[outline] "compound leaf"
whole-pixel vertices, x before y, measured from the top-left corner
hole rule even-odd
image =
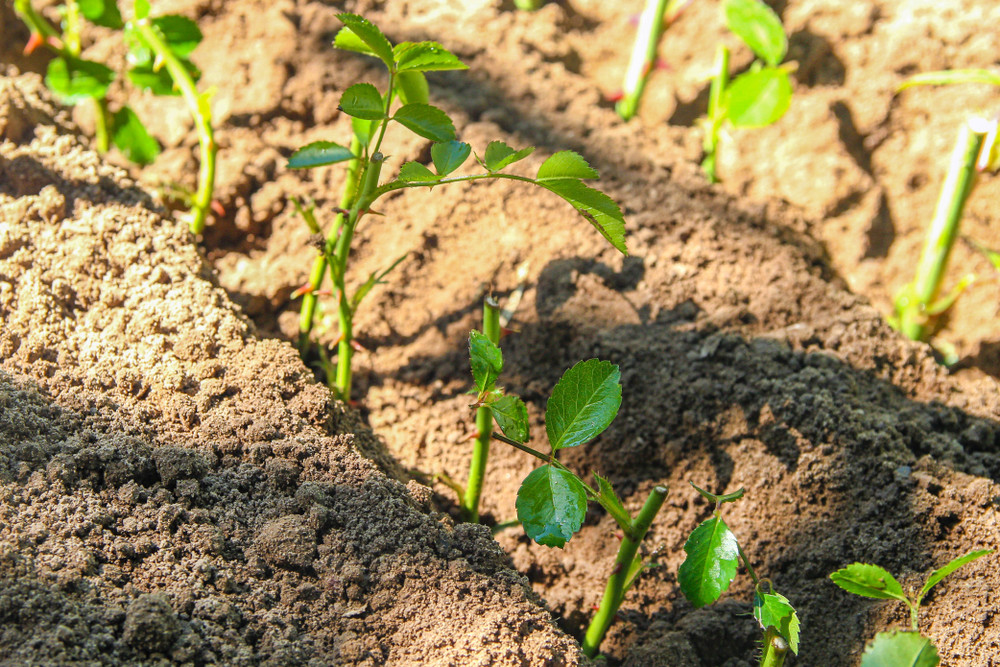
[[[759,0],[726,0],[724,7],[724,14],[727,27],[750,47],[757,56],[773,67],[777,65],[785,58],[788,45],[786,36],[780,19],[771,8]]]
[[[397,72],[414,71],[422,72],[431,71],[458,70],[469,69],[460,59],[437,42],[429,41],[417,42],[419,43],[404,42],[395,46],[393,50],[396,64]]]
[[[45,79],[46,84],[59,100],[68,105],[74,105],[88,99],[103,99],[115,77],[114,71],[100,63],[69,56],[59,56],[50,61]]]
[[[543,187],[559,195],[569,203],[603,235],[614,247],[624,254],[627,254],[625,239],[625,220],[620,208],[610,197],[576,179],[561,178],[537,182]]]
[[[160,145],[149,133],[135,112],[129,106],[124,106],[111,116],[110,131],[112,141],[125,157],[135,163],[144,165],[152,163],[160,153]]]
[[[339,109],[350,116],[366,120],[382,120],[385,116],[385,101],[375,86],[369,83],[359,83],[351,86],[345,90],[340,99]]]
[[[745,128],[756,128],[770,125],[782,117],[789,107],[792,95],[792,88],[787,71],[780,68],[764,68],[757,71],[749,71],[735,78],[726,92],[727,117],[734,126]]]
[[[773,592],[764,594],[755,593],[753,604],[753,613],[754,617],[765,631],[770,627],[775,628],[788,643],[793,653],[798,654],[800,623],[796,613],[787,598],[777,593]]]
[[[114,29],[121,29],[124,25],[122,17],[115,0],[78,0],[77,4],[82,15],[88,20],[97,25]]]
[[[310,168],[333,164],[349,160],[356,157],[348,148],[331,141],[316,141],[300,148],[291,155],[288,162],[288,167],[293,169]]]
[[[179,15],[168,15],[152,19],[152,24],[161,34],[176,56],[180,58],[185,58],[190,55],[202,40],[203,36],[195,21]]]
[[[471,153],[471,146],[466,143],[455,140],[433,144],[431,148],[431,156],[436,169],[439,176],[445,176],[453,172],[464,163]]]
[[[486,335],[474,330],[470,332],[469,344],[471,368],[477,392],[481,395],[493,389],[497,378],[503,369],[503,359],[501,350]]]
[[[398,180],[405,182],[435,182],[440,180],[440,176],[431,171],[427,166],[417,162],[411,161],[403,164],[398,175]]]
[[[396,77],[395,89],[403,104],[418,103],[427,104],[429,99],[429,88],[427,80],[424,74],[418,71],[407,71],[398,73]]]
[[[504,435],[518,442],[527,442],[529,435],[529,426],[527,410],[525,404],[519,397],[506,395],[492,402],[489,406],[497,423]]]
[[[394,57],[392,45],[379,28],[369,21],[358,15],[349,13],[341,13],[336,16],[357,39],[368,47],[367,53],[374,55],[383,61],[390,70],[394,64]],[[342,38],[343,30],[341,30],[335,38],[334,45],[345,50],[360,51],[356,48],[350,48],[351,43],[357,45],[346,37]]]
[[[445,112],[431,105],[419,103],[410,103],[402,106],[395,112],[393,119],[420,136],[435,142],[443,142],[455,140],[455,129],[451,120]]]
[[[932,572],[920,593],[918,599],[922,599],[929,591],[929,590],[943,579],[963,566],[986,555],[993,553],[994,549],[985,549],[971,552],[960,557],[954,559],[944,566]]]
[[[580,528],[586,513],[587,498],[585,487],[574,474],[551,465],[544,465],[531,472],[524,480],[517,494],[516,505],[517,516],[528,536],[540,545],[562,548]]]
[[[904,631],[878,633],[875,639],[866,649],[862,657],[861,667],[935,667],[941,663],[936,647],[926,638],[915,632]]]
[[[620,369],[613,363],[596,359],[579,362],[566,371],[554,388],[546,406],[546,429],[550,444],[553,450],[580,445],[593,439],[607,428],[616,416],[621,403]]]
[[[582,156],[574,151],[564,150],[554,154],[544,161],[540,167],[536,178],[540,181],[550,179],[563,178],[586,179],[598,179],[598,172],[592,168]]]
[[[678,581],[685,597],[697,608],[715,602],[729,586],[736,574],[738,563],[738,546],[736,538],[720,516],[716,515],[698,526],[690,535],[684,546],[687,557],[678,570]]]
[[[623,531],[630,531],[632,522],[631,517],[614,491],[612,486],[609,481],[598,474],[594,472],[594,476],[598,484],[598,494],[597,501],[616,521]]]
[[[497,140],[489,143],[486,149],[482,163],[487,170],[493,172],[499,171],[510,165],[527,157],[535,150],[534,147],[529,147],[516,151],[504,142]]]
[[[893,599],[908,602],[900,584],[888,571],[876,565],[861,563],[855,563],[830,574],[831,578],[836,585],[849,592],[861,596],[880,599]]]

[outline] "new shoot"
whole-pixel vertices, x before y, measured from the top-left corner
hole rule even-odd
[[[616,112],[626,121],[634,117],[639,108],[642,96],[651,72],[656,68],[658,47],[663,34],[679,17],[692,0],[647,0],[645,8],[640,16],[637,33],[624,79],[620,98],[616,104]]]

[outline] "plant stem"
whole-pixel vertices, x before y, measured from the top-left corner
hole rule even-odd
[[[493,418],[491,409],[485,405],[477,408],[476,417],[477,436],[474,445],[467,485],[461,504],[462,513],[465,520],[472,523],[479,523],[479,505],[491,441]],[[483,334],[495,345],[499,345],[500,332],[499,313],[499,306],[492,296],[488,296],[484,299],[483,312]]]
[[[954,242],[957,237],[964,207],[975,183],[977,157],[983,142],[983,133],[976,131],[968,121],[961,125],[949,162],[948,169],[928,232],[912,286],[897,302],[900,331],[912,340],[923,340],[928,332],[928,313],[937,297]]]
[[[524,11],[535,11],[539,9],[543,3],[543,0],[514,0],[514,4],[517,9]]]
[[[558,461],[553,460],[551,456],[547,455],[524,444],[511,439],[497,432],[493,432],[490,436],[494,439],[509,445],[531,455],[547,464],[557,464]]]
[[[648,0],[641,15],[633,48],[623,83],[622,92],[623,97],[616,105],[616,110],[620,117],[627,121],[631,119],[636,113],[650,73],[655,65],[659,43],[664,27],[664,16],[669,0]]]
[[[727,47],[720,44],[717,49],[714,69],[715,73],[711,84],[706,133],[703,143],[705,157],[702,163],[702,167],[711,183],[718,183],[717,170],[717,152],[721,127],[725,117],[724,108],[724,97],[729,81],[729,71],[730,53]]]
[[[760,662],[760,667],[782,667],[789,648],[788,644],[775,628],[771,627],[765,631]]]
[[[107,105],[107,100],[103,98],[100,99],[92,98],[95,123],[95,142],[98,153],[101,154],[107,153],[110,147],[109,122],[109,113]]]
[[[305,360],[310,346],[310,336],[314,321],[317,299],[315,292],[321,288],[328,266],[327,256],[332,254],[345,217],[342,212],[338,212],[325,241],[325,251],[320,251],[314,262],[309,282],[311,290],[304,295],[300,310],[299,331],[299,353]],[[358,191],[358,178],[361,168],[362,158],[356,157],[348,161],[346,179],[343,187],[339,208],[344,211],[351,206]],[[361,151],[361,144],[356,136],[352,136],[350,151],[357,156]]]
[[[162,60],[186,102],[198,133],[200,148],[200,159],[198,188],[192,198],[189,225],[191,232],[196,235],[203,233],[212,200],[215,176],[217,147],[215,143],[211,120],[211,110],[208,97],[199,94],[195,83],[187,69],[174,53],[147,18],[135,22],[139,32],[158,58]]]
[[[598,611],[588,627],[583,643],[583,652],[588,657],[594,657],[624,598],[626,581],[640,543],[645,536],[653,520],[660,509],[667,495],[667,488],[663,486],[655,486],[633,523],[630,534],[624,534],[616,560]]]
[[[42,16],[37,12],[31,4],[30,0],[15,0],[15,11],[28,26],[30,31],[34,34],[40,35],[46,39],[59,36],[55,28]]]

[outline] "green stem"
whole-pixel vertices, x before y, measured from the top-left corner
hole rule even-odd
[[[771,627],[765,631],[760,662],[760,667],[782,667],[789,648],[788,644],[775,628]]]
[[[195,124],[200,146],[200,160],[198,188],[192,199],[189,226],[192,233],[197,235],[203,232],[212,200],[215,176],[217,147],[215,143],[211,120],[211,109],[207,97],[199,95],[195,83],[187,69],[152,25],[147,18],[136,22],[139,32],[158,58],[162,60],[185,100]]]
[[[81,52],[80,27],[80,15],[78,3],[74,0],[67,0],[65,4],[65,14],[63,36],[63,41],[67,50],[75,57],[79,57]]]
[[[110,147],[109,120],[109,111],[107,105],[107,100],[103,98],[99,99],[94,98],[93,101],[95,124],[95,142],[98,153],[102,154],[107,153]]]
[[[975,183],[977,157],[982,145],[984,134],[975,130],[968,121],[961,125],[949,162],[948,169],[928,232],[912,286],[897,302],[900,331],[912,340],[923,340],[928,332],[928,312],[938,295],[953,245],[957,237],[964,207]]]
[[[58,31],[42,16],[37,12],[31,4],[30,0],[15,0],[15,11],[29,28],[31,33],[40,35],[44,38],[55,37],[59,37]],[[47,44],[48,48],[53,48],[52,46]]]
[[[326,250],[319,253],[314,261],[309,283],[311,290],[304,295],[300,310],[299,329],[299,346],[300,354],[304,359],[309,352],[311,330],[313,326],[318,298],[315,293],[321,288],[328,266],[327,256],[333,252],[345,217],[342,212],[338,212],[326,240]],[[351,206],[357,194],[359,184],[358,179],[362,161],[359,156],[348,161],[346,179],[343,187],[339,208],[344,211]],[[350,151],[357,156],[361,153],[362,146],[357,136],[352,136]]]
[[[624,535],[619,550],[611,575],[609,579],[598,611],[588,627],[583,643],[583,652],[588,657],[594,657],[624,598],[627,578],[639,545],[646,534],[653,520],[660,509],[667,495],[667,487],[656,485],[633,523],[631,533]]]
[[[623,83],[622,92],[623,96],[616,106],[616,111],[626,121],[631,119],[637,112],[650,72],[654,69],[660,39],[664,29],[664,16],[669,0],[647,0],[644,10],[641,15],[636,37]]]
[[[744,565],[754,584],[755,591],[760,584],[758,576],[754,570],[741,546],[737,545],[739,555],[742,560]]]
[[[539,9],[543,3],[543,0],[514,0],[514,4],[517,9],[524,11],[535,11]]]
[[[912,601],[908,603],[910,612],[911,622],[911,628],[913,632],[919,632],[918,624],[919,604],[919,600],[915,605]]]
[[[728,48],[723,45],[718,45],[714,67],[715,73],[711,83],[706,134],[703,143],[704,157],[702,167],[711,183],[717,183],[717,151],[721,127],[725,117],[724,96],[729,84],[729,71],[730,53]]]
[[[479,523],[479,506],[492,435],[493,418],[491,409],[485,405],[477,408],[476,417],[477,436],[474,445],[467,485],[461,504],[462,513],[465,520],[472,523]],[[483,334],[495,345],[499,345],[500,331],[499,306],[492,296],[488,296],[484,299],[483,312]]]

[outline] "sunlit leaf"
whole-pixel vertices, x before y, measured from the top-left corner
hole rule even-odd
[[[598,172],[592,168],[582,156],[574,151],[564,150],[554,154],[544,161],[540,167],[536,179],[543,180],[561,178],[590,179],[598,179]]]
[[[482,162],[484,167],[491,172],[499,171],[512,164],[525,158],[535,150],[534,146],[519,150],[515,150],[502,141],[497,140],[489,143],[484,154]]]
[[[787,598],[775,592],[770,593],[755,593],[753,604],[753,613],[754,617],[765,631],[771,627],[775,628],[778,632],[788,643],[793,653],[798,654],[800,623],[796,611],[791,605]]]
[[[493,389],[496,380],[503,368],[503,359],[501,350],[485,335],[478,331],[470,331],[469,345],[471,368],[474,381],[478,393],[482,394]]]
[[[849,592],[861,596],[880,599],[893,599],[908,602],[900,584],[891,573],[880,567],[872,564],[855,563],[830,574],[831,578],[836,585]]]
[[[471,153],[471,145],[455,140],[432,144],[431,153],[432,159],[438,174],[443,177],[453,172],[464,163]]]
[[[867,648],[862,656],[861,667],[936,667],[941,662],[936,647],[926,638],[915,632],[896,631],[896,632],[880,632]]]
[[[441,177],[422,164],[417,162],[410,161],[403,164],[400,170],[398,180],[405,182],[437,182]]]
[[[772,66],[778,65],[784,58],[787,52],[787,39],[780,19],[770,7],[759,0],[724,0],[724,14],[727,27],[750,47],[757,56]]]
[[[68,56],[59,56],[50,61],[45,79],[46,84],[60,101],[71,106],[88,99],[103,99],[115,77],[115,72],[101,63]]]
[[[726,91],[726,99],[727,117],[734,126],[744,128],[753,128],[766,126],[775,122],[783,116],[789,107],[792,95],[792,88],[787,71],[780,68],[764,68],[757,71],[751,71],[736,77]]]
[[[578,180],[564,178],[537,182],[543,187],[559,195],[568,202],[604,236],[614,247],[624,254],[627,254],[625,239],[625,221],[620,208],[610,197]]]
[[[551,447],[555,450],[579,445],[590,441],[606,429],[615,418],[621,403],[620,369],[610,362],[592,359],[578,363],[566,371],[553,390],[546,407],[546,429]]]
[[[517,495],[516,504],[517,515],[527,535],[538,544],[562,548],[580,528],[586,515],[587,498],[585,487],[575,475],[551,465],[544,465],[531,472],[522,483]]]
[[[293,169],[310,168],[333,164],[349,160],[356,157],[348,148],[334,142],[326,141],[316,141],[300,148],[292,154],[288,162],[288,167]]]
[[[736,574],[738,563],[738,544],[735,536],[729,529],[720,516],[717,515],[699,525],[690,535],[684,546],[687,557],[678,570],[678,582],[685,597],[696,607],[701,607],[714,602],[727,590]]]
[[[354,34],[358,39],[368,46],[372,54],[381,59],[389,69],[393,67],[394,57],[392,45],[379,28],[363,17],[348,13],[342,13],[337,16]]]
[[[366,120],[382,120],[385,116],[385,101],[375,86],[369,83],[357,83],[346,89],[340,98],[339,109],[350,116]]]
[[[495,419],[503,434],[516,441],[522,443],[528,441],[529,431],[528,413],[525,404],[519,397],[507,395],[493,401],[489,406]]]
[[[414,71],[424,72],[429,71],[456,70],[468,69],[466,65],[459,60],[455,55],[436,42],[430,41],[418,42],[420,43],[405,42],[398,44],[394,49],[397,72]]]
[[[427,104],[411,103],[402,106],[395,112],[393,119],[420,136],[435,142],[442,142],[455,140],[455,129],[451,120],[444,111]]]
[[[124,25],[120,11],[115,0],[78,0],[77,5],[82,15],[88,20],[96,25],[114,29],[121,29]]]
[[[918,599],[922,599],[929,591],[929,590],[943,579],[963,566],[982,557],[993,553],[993,549],[976,550],[954,559],[944,566],[932,572],[922,589]]]

